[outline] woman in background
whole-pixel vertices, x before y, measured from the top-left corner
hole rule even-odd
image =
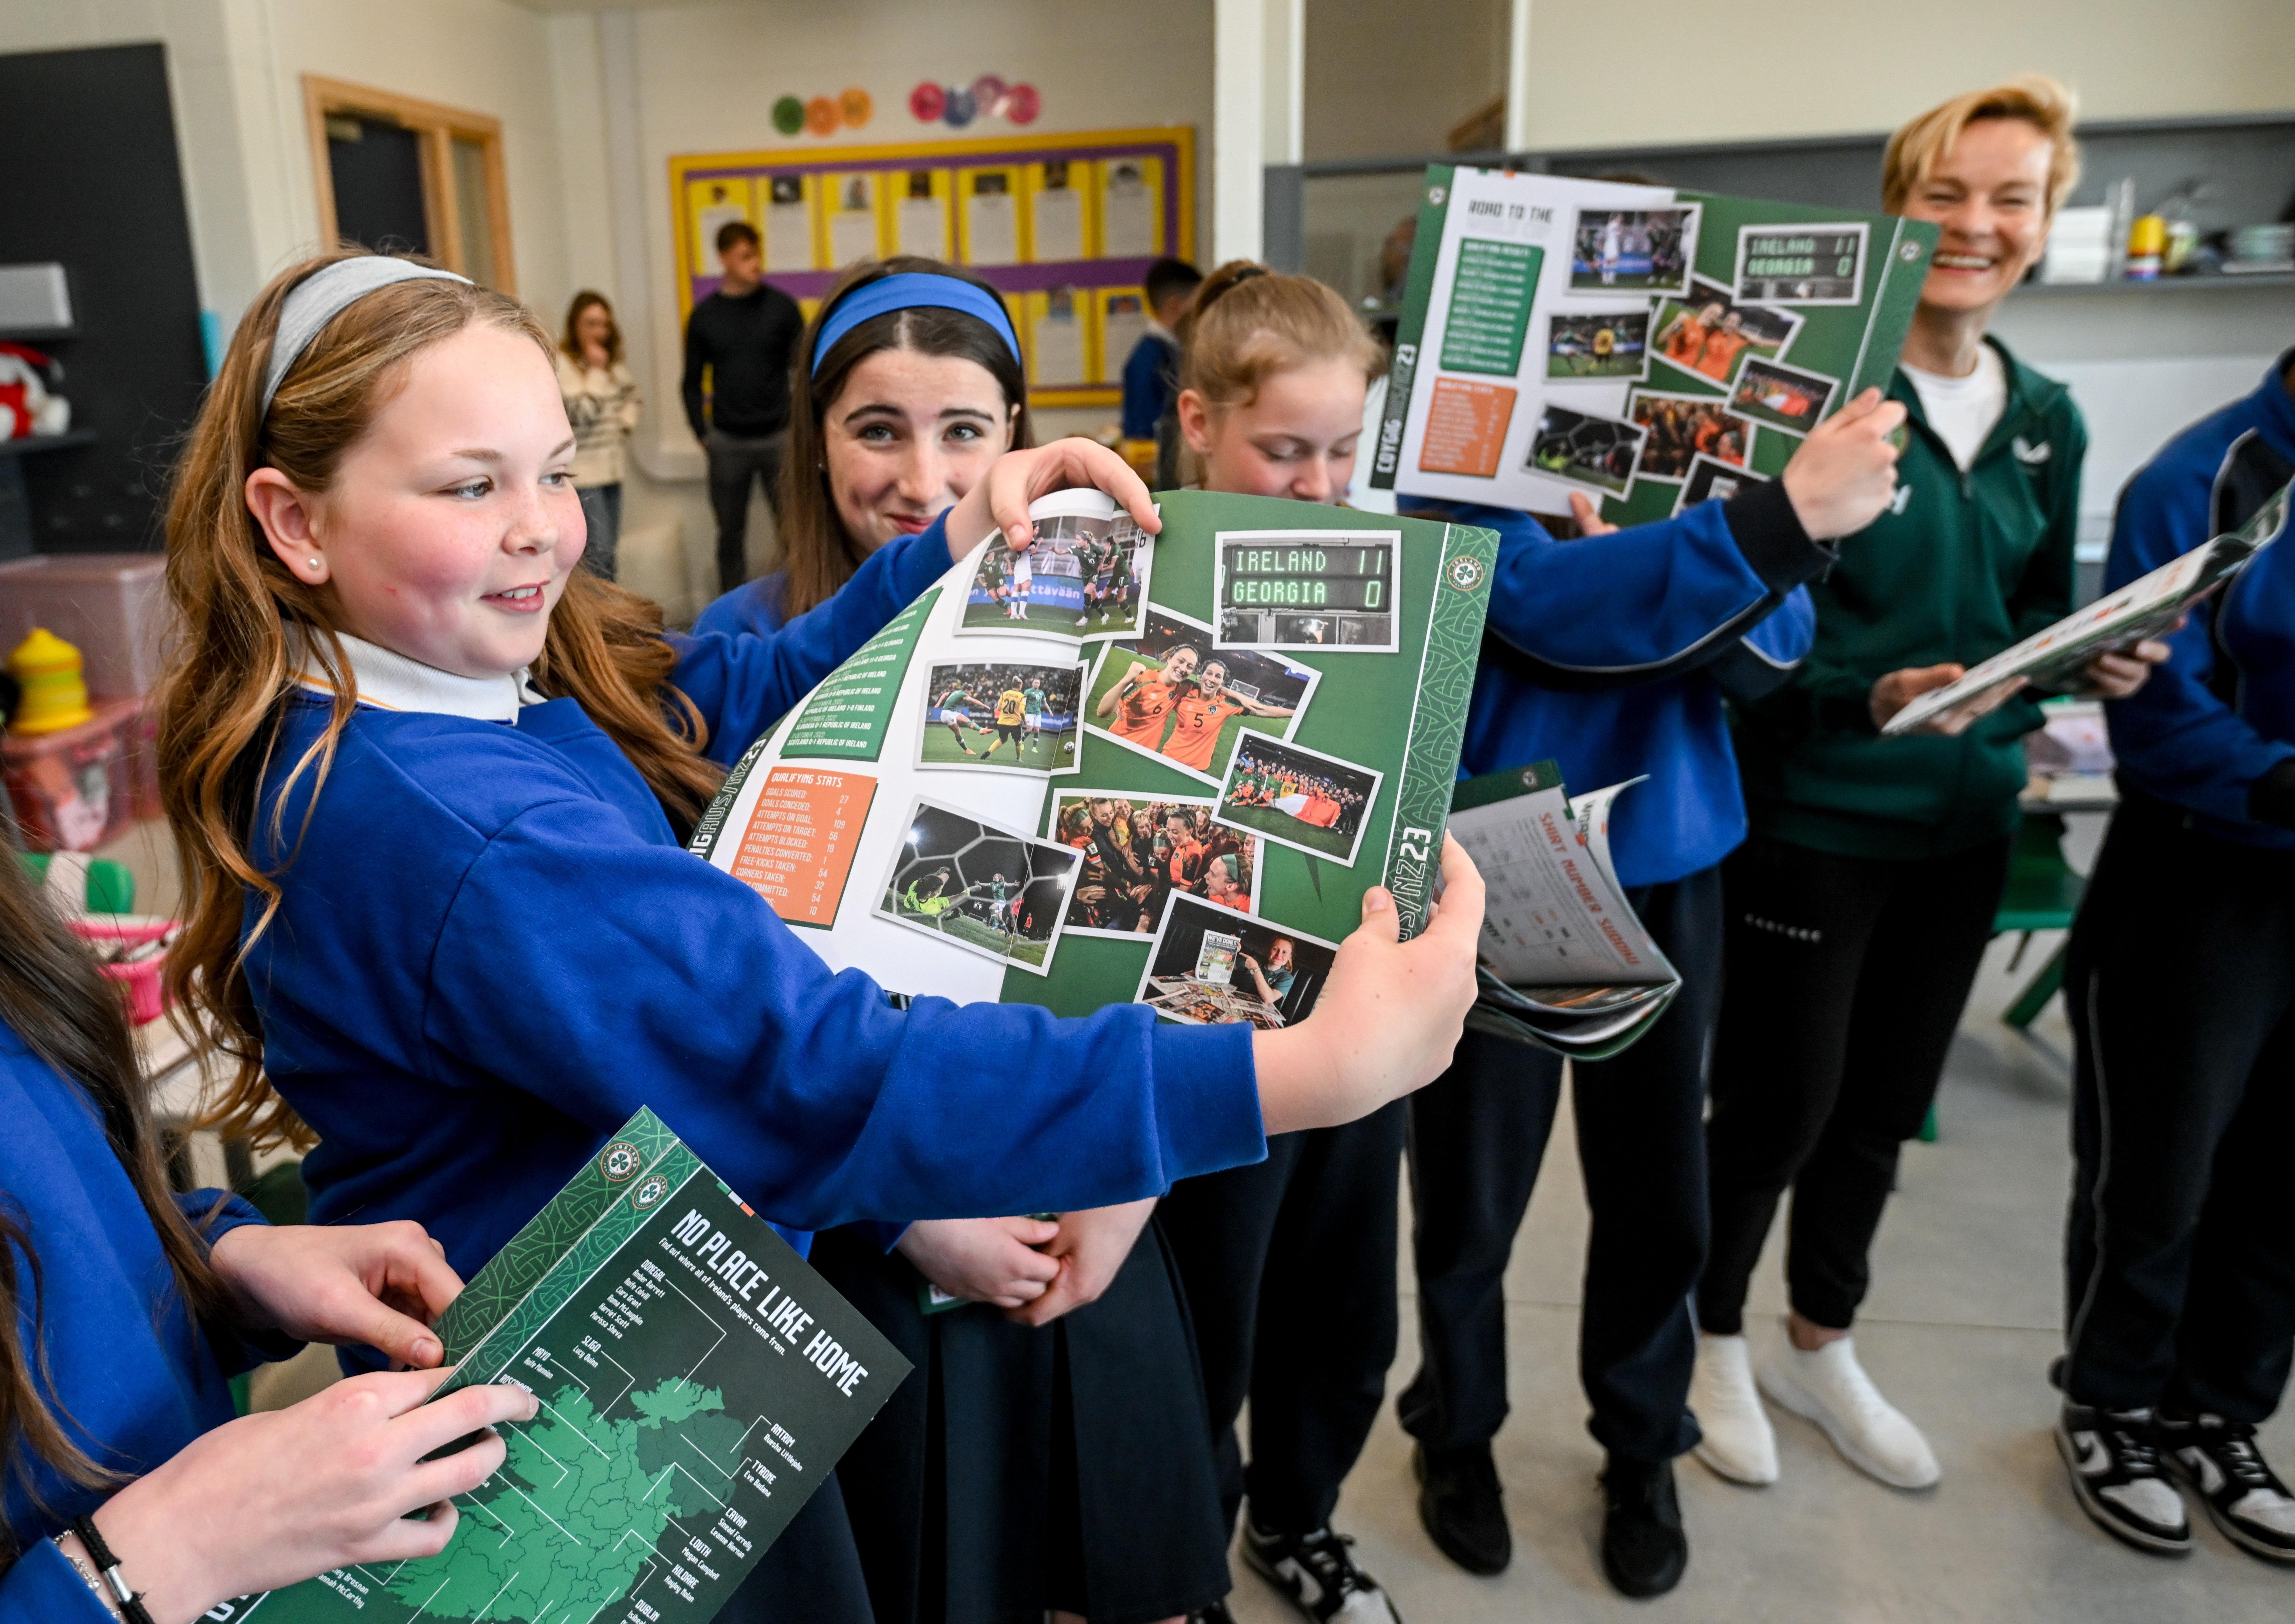
[[[1733,989],[1794,988],[1792,1000],[1725,999],[1713,1055],[1709,1145],[1711,1251],[1696,1295],[1701,1342],[1692,1404],[1704,1434],[1697,1454],[1726,1479],[1765,1484],[1778,1475],[1775,1437],[1759,1394],[1817,1424],[1851,1465],[1894,1488],[1921,1489],[1939,1481],[1940,1465],[1918,1428],[1883,1398],[1858,1361],[1850,1330],[1869,1284],[1869,1249],[1894,1182],[1900,1144],[1922,1125],[1993,926],[2027,775],[2021,739],[2044,720],[2037,703],[2004,689],[1907,738],[1882,738],[1878,730],[1906,704],[2070,612],[2085,426],[2067,388],[2018,363],[1987,331],[1994,314],[2041,256],[2051,221],[2079,173],[2071,93],[2037,75],[1949,100],[1899,129],[1883,156],[1883,208],[1940,229],[1891,394],[1910,412],[1898,499],[1809,587],[1816,609],[1815,646],[1790,682],[1740,711],[1736,735],[1752,835],[1725,865],[1727,977]],[[1779,1201],[1791,1187],[1787,1341],[1754,1373],[1743,1326],[1744,1300]],[[2147,642],[2136,655],[2101,654],[2087,668],[2093,692],[2132,694],[2166,648]]]
[[[641,402],[638,388],[624,360],[623,341],[608,300],[600,294],[586,289],[575,296],[569,306],[556,362],[559,389],[577,439],[573,477],[589,530],[584,561],[592,572],[608,581],[616,579],[623,483],[629,440],[638,423]]]

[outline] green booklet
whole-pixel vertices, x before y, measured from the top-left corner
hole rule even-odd
[[[496,1381],[530,1388],[543,1403],[534,1422],[502,1425],[508,1459],[489,1482],[459,1500],[460,1525],[445,1553],[427,1560],[338,1570],[287,1589],[224,1604],[206,1617],[230,1624],[413,1624],[414,1620],[541,1624],[705,1624],[731,1595],[911,1368],[893,1347],[656,1117],[642,1110],[477,1275],[437,1325],[453,1373],[437,1393]]]
[[[1882,214],[1837,210],[1655,186],[1437,164],[1426,171],[1387,408],[1373,460],[1372,485],[1414,495],[1494,504],[1557,518],[1574,535],[1570,495],[1583,494],[1614,524],[1642,523],[1776,476],[1809,430],[1868,386],[1887,388],[1936,244],[1937,227]]]
[[[1406,933],[1422,927],[1432,896],[1498,545],[1490,530],[1275,500],[1183,491],[1160,496],[1162,531],[1152,540],[1097,491],[1066,491],[1033,504],[1034,543],[1016,555],[997,537],[983,543],[747,750],[700,822],[690,849],[749,885],[835,968],[862,968],[895,995],[1042,1004],[1065,1016],[1139,1001],[1171,1022],[1283,1027],[1307,1016],[1371,885],[1394,891]]]

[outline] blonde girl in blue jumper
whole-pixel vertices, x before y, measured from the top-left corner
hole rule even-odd
[[[282,273],[252,306],[201,412],[169,507],[169,583],[185,628],[161,701],[161,777],[192,900],[175,990],[240,1068],[221,1112],[238,1130],[319,1140],[305,1164],[314,1220],[419,1218],[463,1272],[481,1264],[637,1105],[649,1105],[799,1244],[828,1224],[1101,1207],[1158,1194],[1177,1178],[1261,1157],[1267,1133],[1352,1120],[1425,1081],[1469,1006],[1480,884],[1461,855],[1446,856],[1450,899],[1425,936],[1401,945],[1391,899],[1376,891],[1335,968],[1327,1012],[1282,1033],[1158,1027],[1137,1007],[1064,1022],[1030,1007],[892,1001],[862,975],[832,973],[744,885],[690,858],[679,843],[727,759],[992,530],[1026,544],[1028,502],[1064,485],[1098,484],[1156,528],[1145,490],[1113,454],[1081,440],[1006,454],[944,518],[878,551],[836,598],[772,636],[665,637],[651,606],[576,569],[584,535],[546,332],[514,301],[405,261],[332,255]],[[769,1558],[811,1619],[865,1616],[840,1505],[825,1490]],[[949,279],[938,300],[984,297]]]

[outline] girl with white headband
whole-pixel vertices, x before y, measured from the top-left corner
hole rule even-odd
[[[862,975],[832,973],[746,887],[680,846],[729,758],[992,531],[1025,545],[1028,502],[1063,485],[1097,484],[1156,528],[1146,491],[1113,454],[1080,440],[1004,454],[945,516],[879,549],[832,600],[772,636],[666,637],[654,607],[576,568],[584,540],[547,335],[516,302],[424,266],[366,256],[327,256],[282,273],[243,320],[191,437],[168,510],[169,585],[184,629],[160,699],[161,776],[190,899],[169,975],[176,996],[238,1068],[218,1107],[228,1132],[319,1141],[304,1165],[314,1220],[419,1218],[464,1275],[490,1257],[639,1105],[649,1106],[799,1245],[827,1224],[1097,1207],[1156,1195],[1174,1178],[1262,1155],[1265,1132],[1348,1120],[1417,1085],[1458,1032],[1469,1000],[1480,882],[1453,851],[1449,903],[1425,936],[1399,944],[1392,900],[1375,891],[1333,974],[1343,995],[1286,1032],[1160,1029],[1137,1007],[1063,1022],[1033,1007],[892,1002]],[[831,1487],[817,1495],[723,1618],[866,1619],[843,1506]],[[915,302],[966,298],[953,283]]]

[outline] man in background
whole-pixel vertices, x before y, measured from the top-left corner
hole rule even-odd
[[[1166,426],[1177,397],[1180,346],[1174,331],[1203,279],[1201,273],[1188,261],[1164,257],[1150,265],[1144,280],[1144,292],[1153,321],[1127,357],[1123,372],[1122,412],[1123,434],[1126,440],[1158,442],[1156,489],[1176,486],[1177,420]],[[1171,477],[1164,477],[1167,460],[1173,470]]]
[[[696,306],[688,322],[682,395],[688,420],[707,456],[709,495],[716,523],[720,593],[740,585],[747,577],[746,528],[751,481],[762,479],[767,501],[779,518],[778,477],[788,438],[791,358],[804,322],[796,301],[762,282],[761,239],[754,226],[739,219],[721,227],[715,241],[723,274],[717,290]]]

